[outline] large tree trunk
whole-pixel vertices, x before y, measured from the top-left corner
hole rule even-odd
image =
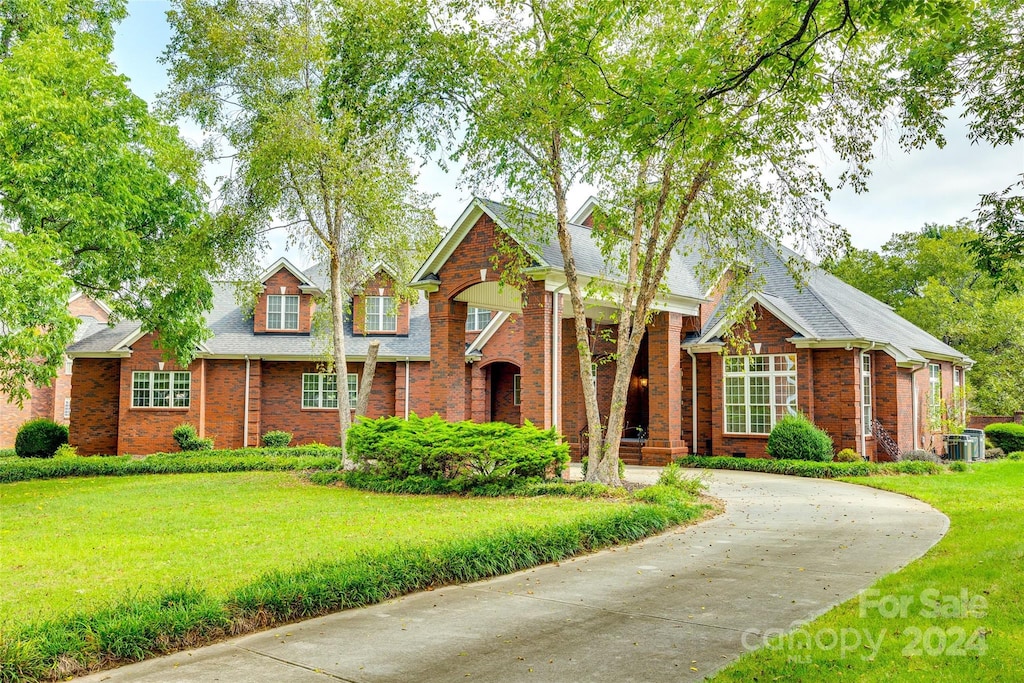
[[[347,433],[351,422],[347,383],[347,362],[344,338],[343,319],[346,300],[343,294],[341,267],[337,253],[332,250],[330,254],[330,278],[333,349],[333,364],[337,379],[338,398],[339,436],[342,453],[340,468],[344,468],[347,462]]]
[[[365,416],[367,412],[376,367],[379,348],[379,341],[373,340],[369,344],[357,396],[357,400],[355,410],[355,416]]]

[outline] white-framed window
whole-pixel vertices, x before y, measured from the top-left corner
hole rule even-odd
[[[929,364],[929,415],[933,421],[937,421],[941,419],[942,407],[942,385],[941,366],[938,364]]]
[[[521,374],[513,374],[513,405],[517,406],[521,405]]]
[[[191,378],[190,372],[159,372],[135,371],[133,375],[132,407],[139,408],[190,408]]]
[[[861,360],[862,410],[862,434],[869,437],[872,433],[872,400],[873,398],[871,376],[871,356],[867,353],[861,353]]]
[[[267,295],[267,329],[278,330],[299,330],[299,295]]]
[[[302,408],[311,409],[336,409],[338,405],[338,393],[337,376],[332,373],[303,373],[302,378]],[[347,373],[347,390],[350,408],[355,408],[358,391],[358,377],[356,373]]]
[[[73,359],[69,357],[65,357],[64,370],[65,375],[71,375],[73,371]]]
[[[467,331],[478,331],[483,330],[491,319],[492,311],[473,307],[468,307],[467,312],[467,322],[466,327]]]
[[[725,432],[735,434],[768,434],[777,421],[783,417],[797,412],[797,366],[795,353],[772,355],[730,356],[724,358],[724,380]]]
[[[389,296],[370,296],[365,298],[365,324],[364,329],[368,332],[391,332],[397,330],[397,318],[394,298]]]
[[[71,412],[71,398],[67,396],[64,400],[64,404],[63,415],[64,419],[69,419]]]

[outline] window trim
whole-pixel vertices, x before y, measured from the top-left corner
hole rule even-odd
[[[154,410],[189,410],[191,406],[191,371],[160,371],[132,371],[131,404],[131,409]],[[155,388],[155,375],[168,375],[167,397],[168,405],[154,405],[154,392],[166,390]],[[188,383],[187,388],[178,389],[178,381],[182,376],[187,377]],[[146,375],[146,387],[139,387],[138,376]],[[141,405],[139,401],[142,396],[139,392],[145,392],[145,405]],[[185,392],[183,400],[180,396],[179,392]]]
[[[864,352],[860,354],[861,362],[861,403],[862,431],[863,436],[872,436],[873,410],[872,360],[869,352]],[[865,369],[865,361],[868,363]]]
[[[762,354],[722,356],[722,424],[723,434],[731,436],[758,437],[767,437],[777,423],[776,412],[779,407],[776,402],[776,393],[775,386],[777,378],[792,378],[795,389],[795,399],[794,408],[799,410],[798,361],[796,353],[780,353],[778,354]],[[768,431],[762,432],[750,431],[751,424],[750,381],[751,377],[768,378]],[[743,377],[743,404],[729,404],[728,399],[728,379]],[[728,418],[729,406],[740,406],[744,409],[744,431],[730,431]],[[767,371],[750,371],[750,365],[753,358],[766,358],[768,367]],[[775,370],[775,358],[792,358],[793,370]],[[743,358],[743,371],[731,371],[727,369],[729,359]]]
[[[364,312],[363,319],[364,323],[363,330],[368,333],[397,333],[398,325],[398,305],[393,295],[373,295],[364,297]],[[370,300],[379,300],[378,309],[371,318]],[[394,321],[394,326],[390,329],[386,329],[385,324],[389,318]],[[385,301],[390,301],[389,305],[385,305]],[[388,310],[393,312],[388,314]]]
[[[929,363],[929,383],[928,406],[928,413],[931,420],[938,422],[942,416],[942,371],[941,364],[937,363]]]
[[[266,325],[266,330],[285,331],[298,331],[299,327],[301,308],[300,295],[288,294],[267,294]],[[296,308],[295,313],[295,327],[287,327],[287,302],[294,299]],[[277,313],[280,317],[280,327],[271,326],[271,300],[280,300]]]
[[[324,394],[329,390],[324,390],[324,377],[337,377],[336,373],[315,373],[302,373],[300,384],[300,406],[302,410],[337,410],[339,405],[324,405]],[[346,373],[346,386],[349,399],[349,409],[353,410],[356,405],[358,394],[358,373]],[[316,405],[307,405],[306,396],[307,392],[306,381],[307,376],[317,376]],[[336,381],[334,393],[340,394]]]
[[[513,381],[512,398],[514,406],[521,406],[522,402],[522,394],[521,379],[522,375],[517,373],[518,374],[513,374]]]
[[[482,331],[489,323],[493,316],[493,310],[485,309],[469,306],[467,309],[467,317],[466,330],[470,332]],[[487,316],[486,318],[481,325],[480,316],[485,313]]]
[[[69,419],[71,414],[71,398],[66,396],[64,400],[63,417],[65,419]]]

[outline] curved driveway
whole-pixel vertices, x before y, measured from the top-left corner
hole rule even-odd
[[[741,472],[713,472],[710,493],[726,501],[726,512],[704,523],[654,537],[643,542],[490,580],[418,593],[372,607],[348,611],[93,675],[93,681],[482,681],[698,681],[761,642],[761,633],[810,619],[923,554],[945,534],[949,519],[929,506],[904,496],[836,482]],[[630,468],[629,480],[656,478],[656,468]]]

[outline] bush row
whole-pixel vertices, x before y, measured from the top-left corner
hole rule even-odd
[[[907,461],[890,463],[854,462],[820,462],[797,460],[783,460],[763,458],[708,457],[690,456],[682,458],[677,461],[683,467],[750,471],[818,478],[828,478],[900,474],[935,474],[945,471],[944,465],[929,462],[915,461]]]
[[[12,458],[0,460],[0,483],[30,480],[80,476],[123,476],[127,475],[214,472],[303,470],[323,470],[337,468],[340,463],[340,449],[331,448],[287,449],[246,449],[164,454],[155,454],[142,459],[135,459],[131,456],[96,456],[37,460]]]
[[[505,478],[526,478],[559,475],[569,460],[569,445],[560,441],[556,429],[540,430],[528,422],[522,427],[501,423],[448,422],[436,416],[421,418],[412,413],[408,420],[397,417],[384,417],[374,420],[362,419],[349,430],[348,449],[353,461],[374,474],[396,480],[412,477],[447,480],[465,477],[476,480],[495,480]]]
[[[992,442],[994,446],[1001,449],[1007,453],[1018,451],[1024,451],[1024,425],[1015,423],[994,423],[985,427],[984,431],[987,438]]]
[[[473,581],[563,559],[615,544],[633,542],[674,525],[695,519],[702,509],[676,498],[665,504],[641,504],[614,506],[609,510],[596,512],[588,519],[537,528],[512,528],[434,546],[402,547],[370,553],[347,561],[314,563],[303,568],[271,572],[221,598],[199,589],[181,588],[98,611],[32,625],[0,635],[0,681],[15,680],[62,679],[94,669],[131,662],[285,622],[317,616],[344,609],[376,603],[431,586]]]
[[[414,476],[403,479],[394,479],[371,472],[355,470],[345,471],[326,471],[310,473],[308,478],[313,484],[326,485],[341,483],[352,488],[380,493],[399,494],[459,495],[488,497],[509,496],[531,497],[545,495],[566,496],[580,498],[607,497],[623,497],[627,495],[624,489],[615,489],[601,484],[582,482],[571,483],[537,478],[509,478],[494,480],[481,480],[464,477],[453,479],[436,479],[423,476]]]

